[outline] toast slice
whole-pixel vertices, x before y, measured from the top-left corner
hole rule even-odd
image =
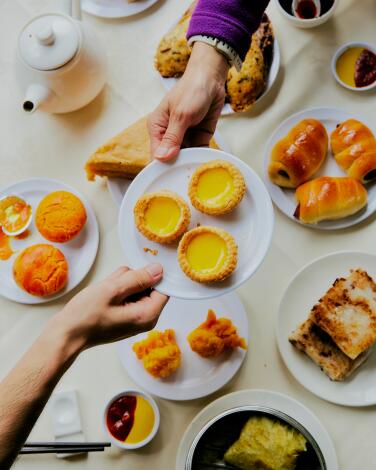
[[[376,285],[371,277],[364,270],[358,269],[350,271],[350,276],[346,278],[338,278],[327,292],[311,310],[310,319],[330,336],[338,347],[348,356],[352,359],[356,358],[370,347],[376,340]]]
[[[342,381],[349,377],[352,372],[362,364],[369,355],[370,349],[359,355],[355,360],[351,359],[341,351],[329,335],[320,328],[309,319],[302,324],[288,337],[291,344],[311,358],[332,381]]]

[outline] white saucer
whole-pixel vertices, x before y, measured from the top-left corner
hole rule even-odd
[[[138,0],[131,3],[126,0],[82,0],[82,9],[87,13],[104,18],[117,18],[128,17],[139,13],[147,9],[160,0]]]
[[[368,193],[368,203],[365,208],[352,216],[337,220],[331,221],[324,221],[314,225],[304,224],[298,220],[293,215],[296,209],[295,190],[279,187],[271,182],[268,175],[268,168],[271,152],[276,142],[285,136],[290,130],[295,125],[300,121],[307,118],[313,118],[322,122],[329,135],[335,128],[337,124],[351,118],[357,119],[373,129],[364,119],[344,110],[333,108],[324,108],[318,107],[304,110],[292,115],[282,122],[272,134],[265,148],[264,161],[264,181],[271,197],[275,205],[289,218],[300,224],[314,229],[329,230],[341,229],[347,227],[357,224],[364,220],[374,213],[376,209],[376,184],[372,183],[366,186]],[[326,160],[314,178],[325,175],[330,176],[347,176],[337,164],[329,148]]]
[[[265,390],[243,390],[226,395],[216,400],[206,407],[196,416],[188,427],[182,438],[177,454],[175,469],[178,470],[186,469],[185,465],[188,453],[193,441],[206,423],[220,414],[233,408],[249,405],[254,405],[270,407],[276,410],[281,411],[293,418],[307,429],[312,436],[316,441],[322,452],[328,470],[339,470],[336,454],[333,443],[328,433],[322,424],[312,412],[298,401],[285,395],[276,392]]]
[[[69,267],[69,276],[67,285],[63,290],[54,295],[43,297],[32,296],[20,288],[13,279],[12,269],[17,253],[6,261],[0,261],[0,295],[14,301],[25,304],[39,304],[54,300],[66,294],[75,288],[85,277],[94,263],[98,248],[99,240],[99,230],[94,212],[85,197],[73,188],[62,182],[52,179],[35,178],[24,180],[6,187],[0,191],[0,198],[10,194],[16,194],[25,200],[33,207],[33,220],[29,228],[31,235],[24,239],[12,239],[11,244],[14,250],[18,252],[31,245],[38,243],[46,243],[57,247],[66,257]],[[37,207],[42,198],[49,193],[58,190],[66,190],[76,195],[83,203],[87,213],[87,223],[79,235],[69,242],[65,243],[52,243],[42,237],[35,226],[34,218]]]
[[[301,269],[291,281],[283,296],[280,305],[276,333],[279,350],[286,365],[296,380],[308,390],[321,398],[334,403],[347,406],[366,406],[376,404],[376,355],[374,351],[370,356],[349,379],[343,382],[332,382],[309,357],[292,346],[288,340],[288,336],[307,318],[312,307],[330,287],[336,278],[348,275],[350,269],[362,268],[368,272],[370,276],[376,279],[376,254],[353,252],[338,252],[315,260]]]
[[[259,177],[249,166],[236,157],[221,151],[205,148],[192,148],[182,150],[176,160],[170,163],[152,162],[135,178],[125,195],[119,212],[119,235],[125,258],[126,264],[133,268],[139,268],[151,262],[161,262],[164,267],[164,277],[156,287],[158,291],[173,297],[195,300],[223,295],[238,287],[252,276],[263,260],[268,250],[272,236],[274,217],[272,205],[266,189]],[[207,161],[221,159],[231,162],[239,168],[246,181],[247,191],[239,206],[232,213],[218,217],[203,214],[191,207],[191,219],[190,228],[198,226],[196,224],[217,226],[226,230],[233,235],[238,245],[238,264],[233,274],[224,281],[207,285],[192,281],[182,272],[177,259],[177,244],[163,245],[151,242],[141,235],[134,224],[133,210],[137,201],[144,193],[166,189],[178,192],[188,203],[189,199],[187,195],[189,178],[197,167]],[[157,257],[145,252],[144,247],[158,250]]]
[[[236,373],[240,367],[246,355],[246,351],[239,348],[229,353],[226,353],[215,359],[206,359],[202,358],[191,350],[186,338],[189,333],[205,321],[208,309],[213,309],[218,317],[226,317],[231,319],[238,330],[238,334],[245,339],[248,345],[248,317],[239,297],[234,292],[216,299],[196,301],[185,301],[171,298],[164,309],[156,327],[157,330],[174,329],[176,334],[176,338],[182,353],[182,364],[178,371],[168,378],[162,380],[154,378],[145,371],[141,362],[136,357],[132,349],[133,344],[147,335],[143,334],[121,341],[116,344],[117,351],[123,367],[135,383],[150,393],[159,397],[172,400],[188,400],[200,398],[215,392],[226,384]]]

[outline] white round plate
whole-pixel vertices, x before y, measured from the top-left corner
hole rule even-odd
[[[128,2],[128,0],[82,0],[82,9],[87,13],[104,18],[119,18],[128,17],[139,13],[147,9],[160,0],[137,0],[133,2]]]
[[[252,276],[263,260],[268,250],[272,236],[274,216],[271,201],[266,189],[261,180],[251,168],[239,159],[222,151],[205,148],[191,148],[182,150],[175,162],[170,163],[152,162],[134,179],[123,200],[119,215],[119,234],[122,247],[128,265],[133,268],[139,268],[151,262],[161,262],[164,267],[164,277],[155,288],[164,294],[175,297],[195,300],[222,295],[238,287]],[[195,228],[197,224],[217,226],[226,230],[233,235],[238,245],[238,264],[233,274],[224,281],[205,285],[191,280],[182,272],[177,259],[177,244],[163,245],[151,242],[140,234],[134,223],[133,209],[137,201],[144,193],[168,189],[176,192],[189,201],[187,194],[189,179],[196,168],[202,164],[215,159],[222,159],[237,165],[246,180],[247,191],[239,206],[232,213],[218,217],[202,214],[191,206],[191,219],[190,228]],[[149,253],[145,253],[144,248],[158,249],[158,253],[155,257]]]
[[[39,304],[54,300],[66,294],[77,286],[86,276],[94,262],[97,253],[99,241],[99,231],[97,222],[94,212],[85,197],[73,188],[62,182],[56,180],[44,178],[34,178],[15,183],[5,188],[0,191],[0,198],[12,194],[17,195],[24,199],[33,207],[33,219],[29,229],[31,233],[26,239],[11,239],[12,250],[18,252],[6,261],[0,261],[0,295],[14,301],[25,304]],[[15,258],[20,250],[37,243],[46,243],[57,247],[65,256],[69,265],[69,276],[67,285],[63,290],[54,295],[43,297],[32,296],[20,288],[13,279],[12,269]],[[87,222],[80,234],[71,241],[66,243],[52,243],[42,237],[35,226],[34,219],[38,204],[44,196],[51,192],[65,189],[79,197],[85,207],[87,214]]]
[[[214,359],[204,359],[192,351],[187,340],[187,335],[206,320],[208,309],[213,309],[217,316],[230,318],[238,330],[238,334],[245,339],[248,345],[248,317],[239,297],[235,292],[216,299],[195,301],[187,301],[171,298],[164,309],[156,327],[157,330],[174,329],[176,334],[176,338],[182,353],[182,364],[176,373],[165,379],[157,379],[148,374],[132,350],[132,345],[137,341],[144,338],[147,334],[142,334],[125,340],[116,344],[118,355],[125,370],[136,384],[152,394],[165,399],[174,400],[190,400],[200,398],[215,392],[231,380],[240,367],[246,355],[246,351],[239,348]]]
[[[280,59],[281,61],[280,53],[280,49],[278,41],[276,37],[274,39],[273,56],[268,75],[265,89],[262,95],[257,99],[255,103],[259,103],[268,93],[272,87],[276,80],[280,67]],[[169,92],[179,79],[177,78],[166,78],[158,74],[161,80],[164,87]],[[231,107],[229,103],[225,103],[221,113],[222,116],[236,113]]]
[[[283,213],[296,222],[307,227],[324,230],[332,230],[345,228],[359,223],[367,218],[375,212],[376,208],[376,184],[371,184],[367,186],[368,194],[368,203],[365,208],[352,216],[337,220],[331,221],[324,221],[317,224],[304,224],[295,218],[294,214],[297,204],[295,198],[295,189],[282,188],[272,183],[268,176],[268,168],[271,152],[276,142],[285,136],[290,130],[295,125],[302,120],[308,118],[313,118],[322,122],[329,135],[335,128],[337,124],[351,118],[357,119],[365,124],[372,129],[371,125],[367,123],[364,119],[346,111],[335,108],[325,108],[319,107],[304,110],[290,116],[278,126],[271,136],[266,146],[264,157],[264,181],[274,203]],[[318,172],[314,176],[315,178],[323,175],[332,176],[347,176],[337,164],[329,148],[326,160]]]
[[[368,272],[370,276],[376,279],[376,255],[368,253],[356,252],[338,252],[318,259],[307,265],[300,270],[291,281],[283,296],[280,305],[276,333],[279,350],[284,361],[291,373],[301,385],[321,398],[334,403],[347,406],[366,406],[376,404],[376,356],[375,351],[345,382],[335,382],[330,380],[310,358],[292,346],[288,341],[288,337],[308,316],[312,307],[332,285],[336,278],[349,275],[350,269],[362,268]]]
[[[267,390],[242,390],[224,396],[214,401],[201,411],[193,420],[185,432],[182,439],[177,454],[175,470],[180,470],[184,469],[189,450],[194,440],[205,424],[220,414],[226,411],[237,407],[251,405],[270,407],[284,413],[293,418],[307,429],[319,446],[324,457],[328,470],[339,470],[336,454],[333,443],[328,433],[322,424],[314,414],[302,404],[295,399],[279,393]]]
[[[120,206],[122,202],[124,196],[130,185],[133,180],[122,178],[108,178],[107,183],[109,191],[115,203]],[[214,138],[218,144],[219,148],[225,152],[230,153],[231,151],[229,147],[220,134],[217,130],[214,135]]]

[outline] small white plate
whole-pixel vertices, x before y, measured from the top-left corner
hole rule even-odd
[[[124,254],[128,265],[133,268],[139,268],[151,262],[161,262],[164,267],[164,277],[156,287],[158,291],[170,296],[195,300],[223,295],[238,287],[252,276],[263,260],[268,250],[272,236],[274,216],[271,201],[266,189],[259,177],[251,168],[239,159],[222,151],[205,148],[189,148],[181,151],[175,162],[170,163],[152,162],[134,179],[123,200],[119,215],[119,235]],[[133,210],[137,201],[144,193],[166,189],[177,192],[188,202],[188,185],[190,177],[197,167],[206,162],[217,159],[222,159],[230,162],[237,166],[245,178],[247,190],[242,202],[232,213],[217,217],[203,214],[191,207],[191,219],[190,228],[195,228],[197,224],[217,226],[226,230],[233,235],[238,245],[238,264],[233,274],[224,281],[207,285],[193,281],[184,274],[179,265],[177,257],[177,244],[164,245],[151,242],[141,235],[134,224]],[[157,257],[145,252],[144,247],[158,250]]]
[[[152,394],[165,399],[176,400],[190,400],[200,398],[215,392],[231,380],[240,367],[246,355],[246,351],[240,348],[222,355],[218,358],[212,359],[204,359],[192,351],[187,340],[187,335],[194,329],[204,322],[207,316],[208,309],[213,309],[218,317],[225,317],[230,318],[238,330],[238,334],[245,339],[248,346],[248,317],[239,297],[235,292],[215,299],[200,301],[185,301],[171,298],[164,309],[156,327],[157,330],[174,329],[176,334],[176,338],[182,353],[182,363],[177,372],[168,378],[162,380],[154,378],[144,369],[142,363],[136,357],[132,349],[133,344],[146,336],[146,334],[142,334],[117,343],[116,347],[122,365],[133,381],[138,385]]]
[[[347,227],[357,224],[364,220],[374,213],[376,209],[376,184],[372,183],[366,186],[368,193],[368,203],[365,208],[352,216],[337,220],[331,221],[324,221],[317,224],[304,224],[295,218],[294,214],[297,204],[295,198],[295,189],[282,188],[272,183],[269,178],[268,173],[268,168],[271,152],[275,144],[289,132],[291,128],[303,119],[312,118],[316,119],[322,122],[328,133],[329,138],[331,132],[335,129],[336,125],[348,119],[352,118],[357,119],[372,129],[372,126],[364,119],[346,111],[335,108],[323,108],[319,107],[304,110],[290,116],[278,126],[271,136],[266,146],[264,157],[264,181],[271,197],[275,205],[286,215],[292,220],[300,224],[314,229],[329,230],[341,229]],[[340,168],[337,164],[329,148],[326,160],[318,172],[313,178],[325,175],[328,176],[348,176]]]
[[[133,180],[122,178],[109,178],[107,182],[108,188],[111,195],[115,203],[120,206],[122,202],[124,196],[130,185]],[[232,152],[231,151],[219,132],[217,130],[214,135],[214,139],[215,139],[220,149],[228,153]]]
[[[269,407],[282,412],[294,419],[307,429],[312,436],[316,441],[322,452],[328,470],[338,470],[338,463],[334,446],[332,441],[327,431],[317,417],[311,411],[298,401],[286,395],[267,390],[258,390],[243,390],[226,395],[214,401],[205,408],[195,417],[186,430],[180,443],[177,454],[175,470],[181,470],[186,468],[186,461],[189,450],[194,440],[205,424],[220,414],[231,409],[243,406],[252,405]]]
[[[376,279],[376,255],[368,253],[356,252],[338,252],[318,259],[307,265],[300,270],[291,281],[283,296],[280,305],[276,332],[278,345],[282,357],[286,365],[296,380],[308,390],[327,401],[346,406],[367,406],[376,404],[376,356],[375,351],[345,382],[335,382],[330,380],[310,358],[292,346],[288,341],[288,337],[302,322],[306,320],[312,307],[332,285],[336,278],[349,275],[350,269],[362,268],[368,272],[370,276]]]
[[[104,18],[119,18],[128,17],[139,13],[147,9],[160,0],[139,0],[130,3],[126,0],[82,0],[82,9],[87,13]]]
[[[268,75],[265,89],[262,95],[257,99],[255,103],[259,103],[268,93],[272,87],[276,80],[280,67],[280,49],[278,41],[276,37],[274,39],[273,56]],[[169,92],[179,79],[177,78],[167,78],[163,77],[158,73],[164,87]],[[225,103],[221,113],[222,116],[236,113],[231,107],[229,103]]]
[[[33,220],[29,228],[31,235],[24,239],[11,239],[12,250],[18,252],[6,261],[0,261],[0,295],[14,301],[25,304],[36,304],[48,302],[56,299],[66,294],[76,287],[86,276],[94,262],[97,253],[99,241],[99,231],[97,222],[94,212],[82,194],[66,184],[57,180],[41,178],[24,180],[6,187],[0,191],[0,198],[9,194],[16,194],[23,198],[33,207]],[[44,243],[52,245],[62,251],[66,258],[69,266],[69,276],[67,285],[63,290],[54,295],[43,297],[32,296],[20,288],[13,279],[12,269],[14,261],[18,253],[25,248],[36,243]],[[80,234],[68,243],[53,243],[43,238],[35,227],[34,218],[38,205],[42,198],[49,193],[58,190],[66,190],[80,198],[85,207],[87,214],[87,222]]]

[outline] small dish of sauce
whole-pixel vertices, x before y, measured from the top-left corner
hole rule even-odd
[[[142,392],[131,390],[118,394],[110,401],[105,410],[104,423],[106,431],[114,444],[124,449],[136,449],[145,445],[153,439],[159,427],[160,416],[158,408],[156,403],[152,397]]]
[[[12,236],[17,236],[27,230],[31,222],[32,216],[32,208],[26,201],[19,197],[14,195],[10,195],[0,199],[0,225],[5,235]]]

